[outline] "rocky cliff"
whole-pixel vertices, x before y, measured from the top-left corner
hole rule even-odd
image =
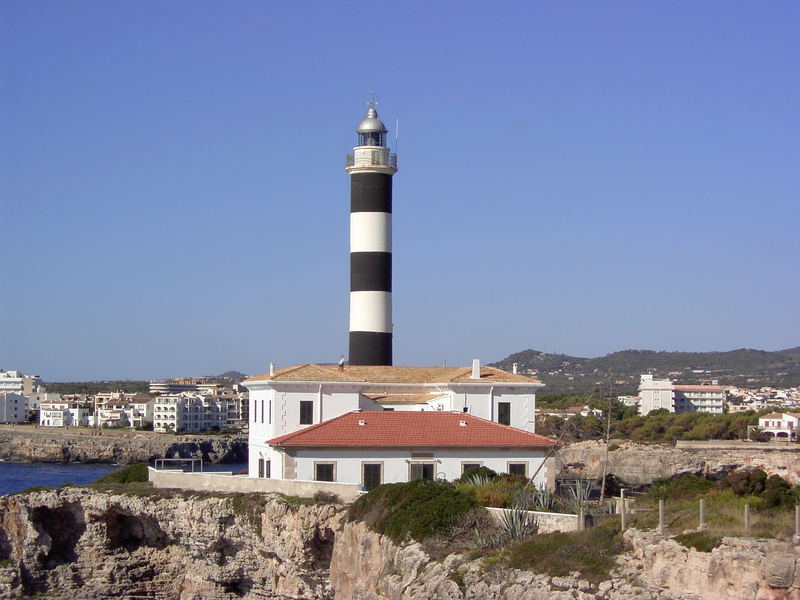
[[[13,428],[0,428],[0,459],[39,462],[73,462],[130,464],[141,462],[150,462],[154,459],[163,457],[202,458],[209,462],[245,462],[247,458],[247,438],[243,436],[176,436],[169,434],[155,434],[151,432],[105,432],[101,435],[91,435],[88,430],[25,427]]]
[[[612,444],[613,451],[609,452],[608,472],[628,483],[636,485],[650,484],[654,479],[686,473],[701,475],[723,474],[739,468],[761,468],[770,475],[777,474],[793,484],[800,484],[800,452],[791,450],[764,450],[756,447],[745,449],[715,449],[711,448],[679,449],[669,445],[657,444],[643,444],[625,441]],[[556,453],[556,469],[560,475],[591,478],[601,478],[606,445],[597,441],[588,441],[568,445]]]
[[[454,554],[440,560],[430,557],[418,543],[397,544],[359,523],[344,523],[344,508],[337,505],[299,505],[280,498],[255,495],[203,495],[135,487],[125,493],[68,488],[0,497],[0,598],[17,599],[32,596],[52,600],[139,598],[158,600],[308,599],[329,600],[678,600],[800,600],[800,557],[798,549],[777,541],[726,538],[721,546],[709,553],[697,552],[650,532],[627,531],[624,538],[630,550],[619,558],[619,566],[605,582],[591,583],[576,575],[557,577],[512,569],[502,564]]]
[[[342,508],[333,506],[297,506],[276,498],[261,505],[255,496],[221,497],[156,493],[137,495],[97,492],[77,487],[0,497],[0,598],[19,598],[27,596],[55,599],[151,598],[155,600],[305,598],[332,599],[328,583],[328,570],[335,534],[341,527]]]

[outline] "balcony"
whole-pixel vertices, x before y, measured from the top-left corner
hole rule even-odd
[[[359,148],[352,154],[347,154],[345,166],[346,170],[362,168],[386,168],[397,169],[397,155],[389,152],[387,148],[382,148],[378,147],[372,148],[366,147],[364,148]]]

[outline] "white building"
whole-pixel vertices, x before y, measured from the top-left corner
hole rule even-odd
[[[46,403],[53,403],[60,402],[62,398],[60,393],[50,392],[35,392],[27,395],[28,399],[28,407],[29,417],[34,412],[40,412],[41,404]]]
[[[336,463],[334,481],[366,485],[363,470],[355,468],[370,457],[381,456],[387,462],[381,476],[381,482],[407,481],[411,476],[444,476],[452,480],[462,472],[452,466],[457,463],[496,465],[498,471],[508,471],[508,462],[527,463],[527,473],[536,468],[533,461],[543,459],[547,449],[555,443],[549,438],[533,435],[535,424],[535,392],[544,385],[535,379],[489,367],[480,367],[476,360],[473,367],[413,367],[304,364],[250,378],[243,383],[250,391],[249,424],[250,476],[292,479],[316,479],[313,462]],[[434,419],[427,421],[427,414],[398,417],[396,434],[406,442],[379,448],[349,447],[337,438],[326,449],[309,443],[309,437],[291,435],[318,426],[324,432],[336,431],[337,423],[360,434],[374,429],[359,425],[354,410],[372,418],[377,413],[421,412],[474,417],[458,430],[460,435],[486,427],[496,435],[528,433],[514,440],[520,446],[489,449],[477,441],[472,445],[448,446],[448,433],[438,436]],[[411,471],[396,465],[414,462],[418,458],[439,466]],[[430,422],[433,437],[427,437],[416,445],[413,440]],[[366,421],[381,427],[392,421],[382,415]],[[453,418],[447,417],[447,428],[453,428]]]
[[[97,396],[96,411],[95,421],[101,427],[143,427],[153,422],[155,400],[146,395],[113,393],[110,397],[106,394]]]
[[[40,407],[39,414],[39,425],[44,426],[58,427],[67,426],[88,426],[91,412],[89,408],[82,404],[56,401],[57,402],[43,402]]]
[[[27,397],[19,393],[5,392],[0,392],[0,423],[21,423],[27,420],[28,410]]]
[[[639,392],[639,415],[648,415],[651,411],[663,408],[673,413],[694,412],[702,412],[716,414],[723,414],[726,395],[724,387],[717,385],[676,385],[669,379],[655,380],[651,374],[643,374],[640,381]]]
[[[202,396],[190,393],[178,394],[180,395],[162,396],[157,398],[154,405],[154,432],[197,432],[211,430],[223,430],[239,424],[241,416],[241,398],[229,395],[212,395]]]
[[[796,440],[800,439],[800,413],[788,413],[770,413],[759,418],[759,426],[763,432],[776,438],[791,440]]]
[[[26,375],[14,370],[8,371],[0,370],[0,394],[5,392],[12,393],[21,394],[26,396],[35,392],[39,391],[41,383],[40,379],[38,375]]]

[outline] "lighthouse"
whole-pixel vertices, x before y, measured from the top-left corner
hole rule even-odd
[[[392,245],[391,241],[392,217],[392,178],[397,170],[397,156],[391,153],[386,141],[387,131],[376,110],[376,103],[373,98],[368,105],[365,116],[356,126],[357,144],[347,157],[346,168],[351,180],[349,361],[350,365],[392,365]]]

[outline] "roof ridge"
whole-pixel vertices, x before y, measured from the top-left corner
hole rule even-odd
[[[313,365],[310,363],[304,363],[302,364],[286,367],[284,369],[280,369],[276,371],[274,376],[283,375],[287,374],[292,373],[304,367],[311,366]]]

